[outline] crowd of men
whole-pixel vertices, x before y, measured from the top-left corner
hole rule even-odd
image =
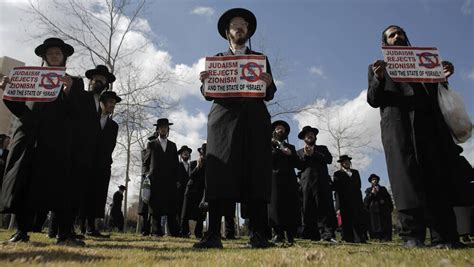
[[[147,148],[142,151],[142,179],[139,213],[142,217],[142,234],[159,237],[165,234],[162,221],[166,218],[169,236],[190,237],[190,220],[195,221],[194,234],[199,240],[193,248],[222,248],[221,222],[224,216],[226,227],[225,239],[235,239],[235,203],[240,203],[242,217],[248,222],[249,238],[248,246],[252,248],[267,248],[279,243],[293,244],[296,237],[315,241],[336,242],[336,229],[341,225],[342,241],[365,244],[368,238],[389,241],[392,237],[392,213],[394,205],[387,189],[379,184],[381,178],[373,173],[368,179],[371,185],[362,197],[360,173],[352,167],[350,155],[338,157],[339,169],[330,175],[328,167],[334,160],[326,145],[316,143],[319,130],[311,126],[304,126],[297,136],[305,145],[298,149],[288,142],[290,125],[281,119],[272,123],[265,102],[272,100],[277,90],[267,58],[266,71],[258,77],[266,83],[265,98],[239,97],[215,98],[204,95],[212,104],[207,126],[207,142],[198,148],[199,159],[190,161],[192,149],[184,144],[180,149],[169,138],[171,122],[165,117],[157,120],[155,133],[148,138]],[[89,80],[89,90],[84,90],[83,79],[67,75],[62,78],[63,87],[57,99],[52,102],[27,103],[4,100],[8,108],[20,121],[7,151],[4,143],[1,152],[4,171],[0,211],[15,214],[18,229],[9,242],[25,242],[29,240],[28,232],[40,230],[46,214],[52,212],[48,235],[65,245],[85,245],[75,232],[73,222],[76,217],[80,219],[81,232],[95,237],[108,238],[96,229],[95,218],[103,218],[111,172],[112,156],[116,141],[118,126],[110,117],[120,99],[115,92],[108,90],[116,78],[105,66],[99,65],[84,74]],[[472,187],[460,185],[456,177],[472,177],[472,167],[460,154],[459,147],[455,145],[437,104],[437,89],[444,84],[400,83],[392,81],[385,70],[386,62],[379,60],[369,66],[368,103],[375,108],[380,108],[382,135],[390,182],[401,225],[400,235],[407,248],[424,246],[426,228],[430,228],[432,245],[442,248],[461,248],[453,206],[472,204]],[[246,55],[263,55],[252,50],[250,39],[256,30],[257,20],[253,13],[246,9],[236,8],[225,12],[218,21],[218,32],[227,42],[228,50],[215,56]],[[47,66],[64,66],[74,49],[60,39],[50,38],[34,50]],[[409,46],[408,37],[402,27],[391,25],[382,32],[382,46]],[[121,204],[125,187],[121,186],[114,195],[111,216],[116,227],[123,231],[124,221]],[[444,62],[444,71],[447,78],[455,71],[452,63]],[[85,182],[89,185],[85,190],[69,190]],[[204,83],[209,77],[208,71],[202,71],[199,78]],[[446,193],[448,184],[459,191]],[[208,217],[207,231],[203,232],[206,213]],[[10,82],[7,76],[2,83],[2,89]]]

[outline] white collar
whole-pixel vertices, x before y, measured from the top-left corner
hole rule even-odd
[[[235,49],[231,46],[230,45],[230,50],[232,51],[234,55],[244,55],[247,49],[247,46],[245,46],[239,49]]]

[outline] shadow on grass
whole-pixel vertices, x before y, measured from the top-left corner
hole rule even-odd
[[[110,258],[108,257],[93,255],[81,254],[72,252],[54,251],[31,251],[27,252],[0,252],[0,261],[13,261],[32,262],[41,263],[62,262],[67,261],[80,262],[80,263],[98,260],[104,260]]]

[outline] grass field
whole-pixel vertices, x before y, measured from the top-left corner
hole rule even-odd
[[[0,244],[0,266],[76,266],[80,265],[103,266],[203,266],[360,266],[474,266],[474,248],[459,250],[415,249],[409,250],[404,248],[398,243],[373,243],[361,245],[340,243],[336,244],[298,240],[293,247],[282,247],[267,249],[249,249],[244,247],[248,239],[241,239],[230,241],[224,241],[224,250],[198,250],[190,248],[196,239],[175,238],[165,237],[160,239],[129,234],[122,234],[114,233],[110,239],[86,239],[86,248],[75,248],[58,246],[44,234],[30,234],[31,242],[20,244]],[[0,229],[0,240],[7,240],[13,232]]]

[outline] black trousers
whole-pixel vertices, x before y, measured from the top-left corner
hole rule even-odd
[[[117,211],[115,212],[111,212],[111,227],[117,227],[120,232],[123,232],[124,228],[124,217],[122,211]]]
[[[201,220],[197,221],[196,220],[196,225],[194,229],[194,235],[198,238],[202,237],[203,235],[203,221]],[[185,235],[189,235],[190,231],[189,226],[189,220],[187,219],[183,219],[181,223],[181,234]]]
[[[151,230],[151,215],[150,217],[148,213],[142,215],[141,233],[145,235],[149,235]]]
[[[80,230],[82,234],[84,234],[88,232],[94,232],[96,231],[95,220],[95,216],[88,214],[90,215],[85,216],[81,216],[79,219],[80,225]]]
[[[332,193],[328,187],[326,190],[318,190],[318,197],[313,194],[312,190],[304,190],[303,195],[303,206],[302,210],[303,216],[303,225],[301,233],[302,238],[307,239],[315,240],[319,241],[321,239],[327,240],[335,237],[336,217],[333,203],[332,202]]]

